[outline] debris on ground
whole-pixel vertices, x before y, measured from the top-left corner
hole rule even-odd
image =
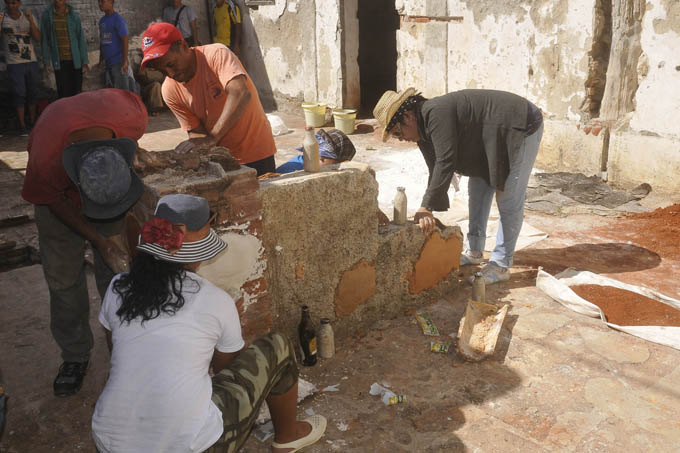
[[[467,360],[478,361],[493,355],[503,322],[508,310],[508,304],[504,305],[500,308],[494,305],[476,301],[469,301],[467,305],[465,314],[460,323],[458,335],[458,353]]]
[[[650,184],[644,183],[629,191],[615,189],[597,176],[588,177],[580,173],[556,172],[558,173],[537,173],[533,176],[533,180],[527,188],[526,199],[526,209],[543,212],[548,214],[562,216],[567,215],[571,211],[585,210],[600,215],[616,215],[620,212],[643,212],[647,210],[636,202],[646,197],[652,190]]]
[[[424,335],[431,336],[439,336],[439,332],[431,317],[431,315],[427,312],[417,313],[416,318],[422,330]]]
[[[377,383],[373,383],[370,389],[369,394],[375,396],[381,396],[382,401],[385,405],[390,406],[392,405],[406,402],[406,395],[398,395],[389,389]]]

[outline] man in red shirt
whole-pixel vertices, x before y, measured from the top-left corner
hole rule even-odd
[[[29,138],[28,148],[29,158],[21,197],[35,205],[35,219],[38,230],[41,259],[50,295],[51,331],[62,352],[63,363],[54,382],[54,395],[65,396],[79,392],[86,371],[94,339],[89,324],[89,299],[84,269],[86,241],[90,242],[94,251],[95,275],[98,291],[103,298],[113,274],[126,270],[128,255],[109,238],[121,232],[123,215],[143,193],[143,185],[132,169],[132,162],[137,149],[136,142],[144,133],[148,120],[145,106],[137,95],[124,90],[104,89],[61,99],[47,107],[36,124]]]
[[[143,34],[143,49],[144,57],[141,64],[142,69],[148,64],[167,76],[162,87],[163,99],[178,119],[182,128],[188,132],[189,139],[177,146],[176,152],[189,152],[194,149],[207,148],[217,145],[226,147],[240,163],[256,169],[259,174],[274,172],[276,147],[270,126],[259,99],[256,88],[235,54],[221,43],[189,48],[178,29],[167,23],[154,23]]]

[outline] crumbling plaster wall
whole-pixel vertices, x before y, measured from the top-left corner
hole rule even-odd
[[[298,108],[301,102],[323,102],[335,106],[351,107],[358,102],[354,88],[344,85],[343,63],[347,58],[355,60],[358,49],[358,42],[356,38],[345,44],[343,26],[356,27],[356,19],[346,13],[347,9],[356,11],[357,0],[277,0],[274,5],[261,6],[247,11],[249,17],[245,22],[245,43],[243,58],[246,68],[257,86],[265,106],[275,105],[279,108]]]
[[[591,174],[608,171],[609,180],[616,185],[631,186],[647,181],[660,193],[680,190],[680,180],[675,176],[680,165],[680,134],[677,127],[680,108],[680,2],[673,0],[610,0],[611,8],[595,0],[551,0],[498,2],[493,0],[397,0],[396,5],[402,17],[398,38],[398,87],[415,86],[428,97],[464,88],[485,88],[511,91],[527,97],[544,111],[546,126],[537,166],[545,169],[581,171]],[[612,138],[608,143],[602,134],[594,136],[583,132],[598,131],[608,127]],[[643,170],[634,162],[656,161]],[[606,157],[604,169],[599,164],[604,149]],[[594,128],[584,123],[595,120]]]
[[[262,181],[260,191],[263,207],[264,236],[263,243],[267,259],[267,279],[274,327],[293,335],[300,316],[300,305],[309,305],[314,319],[329,317],[337,333],[342,336],[378,319],[392,316],[419,305],[449,290],[459,263],[463,238],[457,226],[426,237],[416,225],[394,226],[385,234],[378,234],[378,186],[371,168],[363,164],[349,162],[325,168],[321,173],[313,174],[298,172],[274,179]]]

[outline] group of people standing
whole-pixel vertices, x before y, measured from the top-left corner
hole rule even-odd
[[[76,95],[82,91],[83,76],[90,68],[86,38],[78,12],[64,0],[54,0],[37,21],[30,10],[21,8],[21,0],[5,0],[6,10],[0,13],[0,22],[3,51],[13,94],[19,128],[18,135],[26,135],[37,118],[36,104],[41,85],[41,75],[34,43],[40,43],[43,64],[53,67],[58,98]],[[129,31],[125,19],[115,11],[115,0],[98,0],[99,9],[105,14],[99,21],[100,63],[105,71],[106,86],[140,93],[139,80],[143,97],[150,111],[155,112],[163,106],[158,91],[161,81],[156,74],[142,73],[135,75],[129,61]],[[213,13],[214,41],[228,45],[238,56],[242,36],[240,7],[231,0],[217,0]],[[162,13],[163,20],[176,26],[190,46],[199,45],[196,14],[190,6],[182,4],[181,0],[172,0],[172,4],[166,7]]]

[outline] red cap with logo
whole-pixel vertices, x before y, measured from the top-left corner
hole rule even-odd
[[[143,58],[141,64],[141,69],[143,70],[147,62],[164,56],[170,48],[173,43],[184,39],[182,34],[176,27],[169,23],[159,22],[149,26],[144,33],[142,39],[142,44]]]

